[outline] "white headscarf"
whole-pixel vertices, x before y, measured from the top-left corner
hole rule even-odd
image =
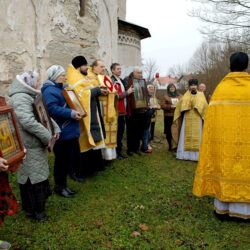
[[[55,81],[57,77],[61,75],[61,74],[65,72],[64,68],[62,66],[58,65],[54,65],[50,67],[49,67],[47,71],[48,80]]]
[[[26,84],[35,89],[36,89],[37,81],[39,77],[39,74],[35,71],[28,71],[24,72],[21,76],[20,74],[20,77],[25,83]]]

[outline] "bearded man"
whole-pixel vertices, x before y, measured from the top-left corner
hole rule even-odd
[[[72,64],[68,65],[67,82],[71,87],[77,93],[82,105],[87,112],[87,116],[82,119],[80,123],[80,136],[79,140],[80,144],[81,156],[83,166],[84,166],[82,175],[84,176],[92,174],[94,171],[103,169],[103,161],[102,156],[101,149],[105,147],[104,137],[105,129],[104,131],[103,119],[101,115],[100,105],[98,97],[108,95],[108,91],[106,89],[100,88],[100,85],[88,76],[88,64],[86,59],[82,56],[77,56],[72,60]]]
[[[179,122],[180,134],[177,138],[175,137],[176,133],[173,133],[173,139],[178,143],[177,152],[176,158],[184,160],[198,161],[199,154],[199,150],[201,139],[203,123],[204,116],[208,105],[205,97],[202,92],[197,91],[198,83],[198,79],[190,79],[189,82],[189,88],[187,91],[178,103],[175,110],[173,122],[173,127]]]

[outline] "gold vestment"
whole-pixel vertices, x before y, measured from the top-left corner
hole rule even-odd
[[[85,152],[93,148],[98,147],[103,147],[105,146],[104,139],[102,141],[98,142],[94,142],[94,140],[92,136],[90,131],[91,127],[90,123],[91,121],[91,111],[90,107],[91,99],[91,94],[90,90],[101,85],[99,83],[96,79],[96,77],[94,77],[91,69],[88,70],[88,74],[89,75],[85,76],[78,71],[71,65],[68,66],[67,78],[67,82],[70,86],[70,88],[74,89],[76,93],[77,93],[82,105],[87,112],[87,116],[83,118],[80,122],[80,139],[79,137],[80,148],[81,152]],[[101,123],[99,120],[99,126],[101,130]],[[99,117],[98,113],[97,115],[97,119]]]
[[[174,143],[173,148],[177,146],[179,138],[179,134],[182,123],[181,121],[183,112],[185,112],[185,126],[184,151],[199,151],[200,139],[200,122],[204,117],[207,106],[208,105],[205,97],[203,93],[198,91],[196,95],[192,95],[189,90],[188,90],[177,104],[174,115],[172,132],[173,136]]]
[[[217,87],[211,99],[205,118],[199,161],[194,182],[193,193],[198,196],[211,195],[224,202],[250,202],[250,112],[250,74],[243,72],[234,72],[228,74]]]

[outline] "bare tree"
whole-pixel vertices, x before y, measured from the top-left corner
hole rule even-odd
[[[224,42],[216,42],[213,40],[208,40],[207,42],[203,42],[193,55],[190,60],[186,67],[185,66],[175,65],[169,70],[170,73],[180,77],[178,82],[178,88],[183,91],[187,86],[187,81],[192,78],[197,78],[200,82],[204,82],[207,86],[207,90],[211,95],[217,85],[221,80],[229,71],[229,59],[232,53],[239,51],[247,52],[247,46],[239,43],[228,40]],[[183,78],[179,76],[183,74]]]
[[[245,44],[240,44],[237,42],[232,42],[230,39],[222,43],[220,42],[209,41],[207,42],[203,42],[201,46],[197,49],[189,63],[189,72],[195,73],[198,79],[206,83],[208,91],[212,93],[214,89],[221,80],[229,71],[229,59],[231,55],[237,51],[247,52],[248,48]]]
[[[144,62],[146,63],[143,63],[143,67],[146,81],[148,82],[152,82],[154,80],[155,76],[155,75],[158,71],[159,69],[157,64],[155,60],[153,59],[149,59]]]
[[[189,63],[189,72],[196,73],[207,72],[210,67],[211,62],[209,59],[210,46],[209,45],[207,42],[203,42],[200,47],[196,50]]]
[[[184,65],[178,64],[180,65],[174,65],[171,67],[169,69],[167,73],[167,75],[171,75],[176,77],[180,77],[185,74],[186,74],[187,70],[188,72],[186,65],[182,64]]]
[[[250,0],[194,0],[192,1],[202,3],[197,9],[192,10],[189,14],[194,17],[198,18],[207,24],[201,30],[202,33],[210,36],[219,41],[227,42],[229,40],[233,42],[242,43],[248,46],[248,49],[250,49]]]
[[[229,45],[231,44],[216,43],[209,41],[207,42],[203,42],[199,48],[195,52],[189,62],[189,70],[191,78],[197,78],[200,82],[204,82],[207,86],[208,92],[212,93],[215,87],[218,83],[228,72],[229,67],[228,63],[229,53]]]

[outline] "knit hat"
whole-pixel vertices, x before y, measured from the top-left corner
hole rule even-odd
[[[61,75],[61,74],[65,72],[64,68],[62,66],[58,65],[54,65],[50,67],[49,67],[47,71],[48,80],[49,80],[53,81],[57,79],[57,77]]]
[[[87,65],[88,64],[86,58],[83,56],[78,56],[74,58],[73,57],[72,64],[76,69],[84,65]]]
[[[36,87],[37,82],[39,75],[36,71],[27,71],[25,72],[21,75],[20,76],[21,78],[26,84],[35,89]]]

